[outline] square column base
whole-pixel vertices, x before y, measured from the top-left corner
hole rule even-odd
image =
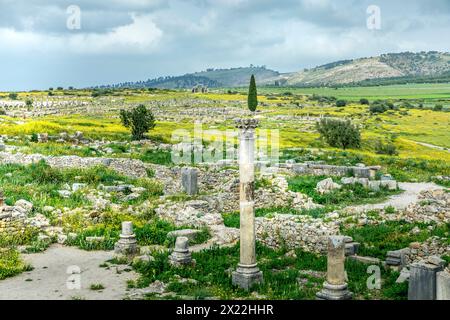
[[[322,290],[316,294],[316,299],[319,300],[351,300],[352,298],[352,294],[347,288],[347,284],[339,285],[332,285],[325,282]]]
[[[237,286],[243,289],[248,291],[253,285],[263,283],[263,274],[256,265],[248,267],[242,266],[238,266],[237,270],[232,272],[232,284]]]
[[[138,255],[140,252],[140,248],[135,239],[122,239],[122,238],[115,244],[114,251],[114,257],[120,259],[124,258],[127,259],[131,259]]]

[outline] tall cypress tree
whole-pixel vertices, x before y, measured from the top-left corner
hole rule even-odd
[[[257,97],[257,92],[256,83],[254,75],[252,75],[250,81],[249,91],[248,96],[248,107],[250,111],[255,112],[258,104]]]

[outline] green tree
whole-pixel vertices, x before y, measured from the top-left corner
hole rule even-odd
[[[9,97],[11,100],[16,100],[18,98],[18,94],[16,93],[11,93],[10,92]]]
[[[329,145],[333,147],[345,149],[350,148],[359,148],[361,145],[361,137],[359,129],[348,120],[330,119],[324,118],[316,123],[316,127],[321,136]]]
[[[141,104],[135,108],[130,111],[124,110],[120,110],[120,116],[122,124],[126,127],[131,129],[132,136],[133,140],[140,140],[144,138],[145,133],[154,128],[156,124],[155,123],[155,119],[151,111],[145,106]]]
[[[250,81],[249,91],[248,96],[248,107],[250,111],[255,112],[258,104],[257,96],[257,92],[256,83],[254,75],[252,75]]]

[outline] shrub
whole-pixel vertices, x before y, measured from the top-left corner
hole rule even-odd
[[[147,109],[147,107],[141,104],[137,107],[131,110],[132,111],[122,110],[120,111],[120,115],[122,123],[124,126],[131,129],[132,136],[133,140],[140,140],[144,138],[144,134],[155,127],[155,120],[151,110]]]
[[[389,143],[385,144],[380,140],[378,140],[375,146],[375,151],[377,154],[392,155],[398,155],[398,152],[395,145],[393,143]]]
[[[337,100],[336,103],[336,107],[345,107],[347,105],[347,101],[343,100]]]
[[[360,104],[365,105],[369,105],[369,100],[364,98],[363,98],[361,99],[360,100]]]
[[[38,142],[38,135],[36,133],[32,133],[31,138],[31,142]]]
[[[443,105],[438,104],[434,106],[433,110],[436,111],[442,111],[443,109]]]
[[[383,113],[389,109],[387,105],[384,102],[380,101],[376,101],[372,103],[369,108],[370,113],[375,114]]]
[[[12,100],[17,100],[18,96],[18,94],[16,93],[11,93],[7,96]]]
[[[361,137],[359,129],[348,120],[329,119],[325,118],[316,123],[316,127],[321,136],[329,145],[333,147],[345,149],[350,148],[359,148],[361,144]]]

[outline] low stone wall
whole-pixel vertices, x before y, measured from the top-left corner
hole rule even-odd
[[[103,165],[110,168],[123,175],[135,178],[146,177],[147,175],[145,164],[140,160],[121,158],[102,158],[90,157],[68,156],[61,156],[57,157],[51,156],[46,156],[39,154],[24,154],[19,152],[13,154],[6,152],[0,152],[0,163],[5,164],[12,163],[17,164],[28,165],[43,160],[52,167],[59,168],[85,168]]]
[[[281,166],[285,168],[290,169],[297,174],[320,175],[339,176],[352,175],[359,178],[366,178],[371,179],[375,178],[376,172],[381,168],[377,166],[369,167],[345,166],[339,166],[320,164],[308,164],[288,164]]]
[[[6,239],[14,238],[24,233],[26,229],[26,218],[23,216],[15,216],[10,212],[0,212],[0,238],[8,238]]]

